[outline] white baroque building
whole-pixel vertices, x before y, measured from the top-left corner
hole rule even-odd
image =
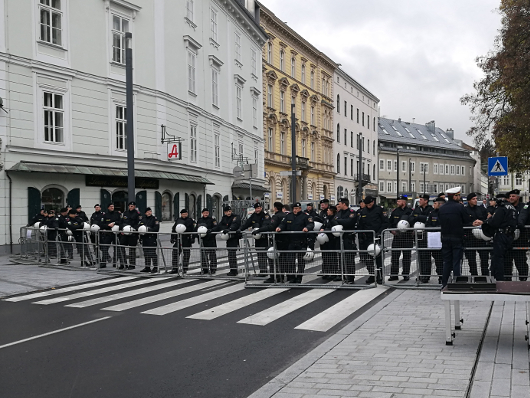
[[[358,188],[360,182],[362,187],[362,197],[369,195],[378,197],[378,171],[376,167],[378,159],[378,132],[377,123],[379,116],[379,99],[354,79],[343,70],[337,67],[334,74],[334,92],[336,96],[335,110],[333,116],[335,135],[333,145],[336,176],[335,175],[336,201],[343,197],[349,197],[351,203],[358,203],[360,197]]]
[[[247,195],[244,184],[234,184],[233,169],[238,163],[233,158],[242,157],[257,168],[254,186],[263,186],[262,63],[260,53],[267,38],[259,23],[259,5],[252,0],[99,0],[82,1],[62,0],[0,0],[0,92],[6,112],[0,111],[1,166],[0,179],[0,246],[17,241],[20,227],[43,206],[56,209],[67,204],[74,206],[81,204],[89,216],[95,203],[107,204],[113,201],[118,209],[123,209],[127,201],[126,162],[125,32],[131,32],[134,63],[134,115],[136,187],[136,200],[141,211],[150,205],[160,219],[171,220],[184,207],[189,207],[195,217],[205,205],[219,215],[221,201]],[[182,159],[168,158],[174,146],[161,140],[173,136],[181,142]]]

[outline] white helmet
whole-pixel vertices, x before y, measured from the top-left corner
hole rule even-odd
[[[141,225],[138,229],[138,233],[139,231],[140,235],[142,235],[146,233],[148,229],[145,225]]]
[[[186,225],[183,224],[179,224],[175,227],[175,231],[180,234],[184,233],[184,231],[185,233],[187,228]]]
[[[416,222],[414,225],[414,229],[425,229],[426,226],[425,223],[421,222]]]
[[[306,253],[304,255],[304,260],[309,261],[313,260],[314,256],[314,252],[308,246]]]
[[[482,239],[482,231],[480,227],[478,227],[473,229],[472,230],[473,236],[478,239]]]
[[[314,231],[320,231],[321,227],[322,229],[323,224],[321,222],[315,221],[314,224]]]
[[[340,231],[344,230],[342,225],[336,225],[332,227],[333,234],[335,237],[339,237],[341,236]]]
[[[45,233],[47,231],[48,227],[45,225],[43,225],[40,227],[40,231],[43,233]]]
[[[227,241],[230,237],[228,233],[224,234],[226,233],[222,233],[217,236],[219,236],[221,240]]]
[[[131,232],[135,230],[129,225],[127,225],[123,227],[123,231],[124,235],[131,235]]]
[[[115,232],[119,232],[119,227],[118,225],[114,225],[112,228],[112,231]]]
[[[85,231],[86,231],[90,230],[90,224],[86,222],[85,221],[83,228]]]
[[[274,259],[278,259],[279,257],[279,253],[275,251],[274,247],[270,247],[267,252],[267,257],[272,260]]]
[[[206,226],[201,226],[199,227],[198,227],[197,231],[199,234],[201,238],[202,238],[206,237],[208,229]]]
[[[329,238],[327,234],[322,232],[323,233],[318,234],[317,238],[316,238],[320,245],[322,245],[328,242],[329,242]]]
[[[98,232],[100,229],[99,225],[95,224],[92,224],[90,228],[92,232]]]
[[[68,236],[68,241],[70,242],[74,242],[75,240],[73,236]]]
[[[372,257],[376,257],[380,254],[381,250],[380,246],[377,244],[373,244],[372,242],[367,248],[368,254],[372,256]]]
[[[514,232],[514,240],[517,240],[519,238],[521,233],[519,229],[516,229]]]
[[[254,235],[253,236],[255,240],[263,238],[261,237],[263,236],[259,233],[258,233]],[[254,231],[259,231],[259,228],[254,228],[253,232]]]
[[[407,220],[400,220],[397,225],[397,228],[400,229],[405,229],[410,228],[410,224],[409,223]]]
[[[66,233],[68,236],[73,236],[73,234],[72,230],[68,229],[67,228]]]
[[[490,237],[489,237],[485,235],[483,230],[481,228],[481,238],[485,241],[490,241],[494,238]]]
[[[40,228],[40,224],[42,224],[40,222],[36,222],[33,226],[35,228]]]

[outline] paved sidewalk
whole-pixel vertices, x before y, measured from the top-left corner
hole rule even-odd
[[[76,271],[72,270],[53,269],[40,267],[36,265],[29,265],[15,264],[11,262],[9,256],[0,256],[0,298],[11,295],[24,293],[37,290],[51,288],[105,278],[109,276],[97,274],[95,269],[91,270]]]
[[[486,302],[461,302],[461,314],[465,321],[462,330],[458,332],[453,346],[445,346],[444,321],[444,307],[438,291],[414,290],[401,290],[393,292],[336,334],[252,395],[251,398],[273,397],[278,398],[355,397],[399,398],[442,397],[507,397],[530,398],[529,353],[524,337],[526,333],[525,325],[524,304],[495,303],[480,354],[477,356],[491,304]],[[475,366],[476,374],[473,380]]]

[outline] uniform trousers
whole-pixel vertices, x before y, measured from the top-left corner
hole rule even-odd
[[[403,267],[402,275],[408,276],[410,272],[411,258],[411,250],[413,246],[413,236],[408,232],[402,232],[396,231],[396,235],[394,235],[392,243],[391,266],[391,275],[397,276],[399,272],[399,260],[402,253],[403,257],[402,263]],[[400,249],[409,249],[407,250],[398,250]]]
[[[526,250],[513,248],[507,252],[505,258],[504,275],[507,280],[511,280],[513,275],[513,264],[514,262],[519,276],[519,280],[523,281],[527,279],[528,275],[528,265],[527,261]],[[518,240],[513,242],[512,246],[519,246],[523,247],[527,246],[527,242],[522,241],[520,237]]]
[[[474,236],[468,236],[465,240],[465,244],[466,248],[464,252],[466,258],[469,265],[470,275],[478,275],[478,271],[476,255],[478,253],[480,260],[481,275],[485,276],[489,275],[489,251],[485,249],[487,243],[484,240],[475,238]],[[483,247],[484,249],[477,249]]]
[[[118,249],[119,254],[120,258],[126,259],[126,253],[125,247],[129,247],[128,259],[130,265],[136,265],[136,248],[138,241],[138,235],[134,234],[128,235],[120,235],[120,245]],[[153,239],[157,238],[150,238]]]
[[[213,272],[217,271],[217,265],[216,248],[217,248],[215,240],[209,241],[201,240],[201,267],[203,273],[208,273],[209,270]]]
[[[151,264],[154,268],[158,268],[158,257],[156,251],[156,238],[146,239],[144,238],[142,243],[145,260],[145,267],[151,267]]]
[[[454,277],[461,275],[461,264],[463,256],[463,237],[451,236],[446,237],[442,236],[442,251],[443,265],[442,286],[446,286],[452,271]]]
[[[513,242],[513,235],[509,235],[502,232],[497,232],[493,238],[493,243],[492,262],[491,266],[492,270],[492,274],[497,281],[504,281],[505,279],[504,275],[505,271],[505,264],[507,252],[511,250]]]

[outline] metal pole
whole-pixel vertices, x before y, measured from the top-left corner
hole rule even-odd
[[[250,196],[250,200],[253,201],[252,190],[252,164],[250,164],[250,173],[249,184]]]
[[[128,31],[125,35],[126,49],[126,128],[127,150],[128,185],[128,201],[135,201],[135,182],[134,159],[134,140],[133,117],[133,65],[132,42],[132,34]]]
[[[397,148],[397,195],[399,198],[399,193],[400,189],[399,186],[399,173],[400,161],[399,152],[399,148]]]
[[[409,165],[408,163],[409,169],[409,192],[412,192],[411,180],[412,170],[411,165],[412,161],[411,163],[411,158],[409,158]]]
[[[423,194],[427,193],[426,192],[426,166],[424,163],[424,187]]]
[[[358,203],[360,203],[362,199],[362,169],[362,163],[363,159],[362,150],[362,133],[359,133],[358,136],[359,157],[358,174]]]
[[[295,124],[295,104],[291,104],[291,125],[292,151],[291,149],[292,155],[291,159],[292,171],[292,186],[291,190],[292,194],[292,199],[291,203],[296,203],[296,147]]]

